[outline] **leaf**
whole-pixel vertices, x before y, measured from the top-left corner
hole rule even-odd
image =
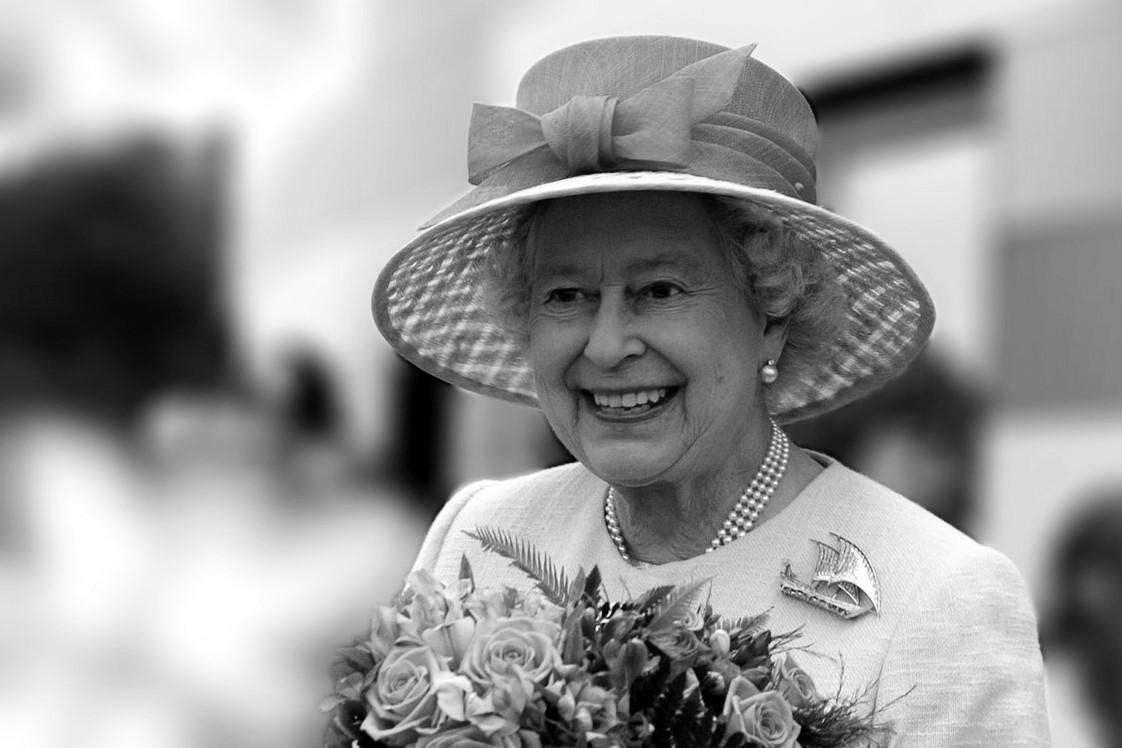
[[[496,553],[509,560],[511,565],[527,574],[551,601],[560,605],[567,605],[571,585],[564,571],[558,569],[551,559],[528,542],[514,537],[505,530],[481,526],[464,533],[478,541],[485,550]]]
[[[718,721],[715,729],[712,734],[708,744],[709,748],[725,748],[726,743],[725,736],[727,725]]]
[[[669,679],[671,668],[668,659],[664,657],[658,657],[654,670],[642,676],[632,683],[630,692],[631,700],[630,707],[633,715],[637,712],[650,713],[658,696],[663,690]]]
[[[646,612],[653,608],[658,606],[674,589],[674,584],[664,584],[659,587],[653,587],[637,597],[633,600],[625,603],[621,607],[627,610],[636,610],[642,612]]]
[[[568,601],[578,601],[582,598],[587,580],[587,576],[583,569],[579,569],[577,575],[572,581],[567,592],[566,597]]]
[[[654,730],[649,743],[653,746],[675,746],[674,729],[684,699],[687,682],[687,674],[683,672],[670,681],[656,700],[654,705],[652,723]]]
[[[474,590],[474,577],[472,568],[465,552],[461,557],[459,573],[459,579],[463,580],[466,579],[471,583],[471,586]]]
[[[730,633],[735,633],[742,632],[746,634],[750,634],[755,632],[764,628],[768,617],[768,612],[752,616],[745,616],[730,620],[726,619],[721,619],[719,626]]]
[[[671,629],[689,613],[694,604],[694,597],[700,589],[709,584],[709,579],[693,582],[677,587],[659,603],[658,607],[648,625],[652,633]]]
[[[743,733],[737,733],[730,737],[725,745],[725,748],[746,748],[747,744],[747,739]]]
[[[646,645],[637,640],[631,640],[623,645],[618,656],[609,665],[612,671],[616,687],[620,693],[626,692],[630,687],[644,672],[650,659]]]
[[[602,575],[597,565],[594,565],[586,580],[585,587],[583,593],[585,598],[591,605],[595,607],[599,605],[601,597],[602,583]]]
[[[362,745],[365,734],[360,731],[359,726],[365,716],[365,710],[362,704],[349,701],[338,705],[335,709],[332,718],[327,725],[324,737],[325,748],[352,748],[355,744]]]
[[[561,654],[563,663],[575,665],[580,664],[584,655],[584,638],[582,634],[582,625],[583,609],[575,609],[568,612],[563,624],[563,636]]]
[[[695,689],[686,696],[677,718],[672,725],[672,732],[677,746],[704,746],[708,744],[715,726],[716,718],[706,707],[701,698],[699,691]]]
[[[375,664],[375,659],[372,653],[368,649],[356,646],[354,647],[348,647],[338,650],[338,654],[348,663],[352,665],[360,672],[365,673],[373,669]]]

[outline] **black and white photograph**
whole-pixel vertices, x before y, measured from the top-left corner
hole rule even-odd
[[[0,18],[0,745],[24,748],[907,748],[1033,746],[1122,747],[1122,6],[1110,0],[842,0],[413,0],[5,0]]]

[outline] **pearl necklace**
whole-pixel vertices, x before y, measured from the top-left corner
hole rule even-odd
[[[752,480],[744,490],[705,553],[707,553],[741,538],[753,529],[760,514],[764,509],[785,473],[789,454],[789,442],[784,432],[772,421],[771,439],[764,459]],[[614,490],[610,485],[604,501],[604,518],[607,531],[621,557],[626,561],[636,563],[631,558],[620,528],[615,507]]]

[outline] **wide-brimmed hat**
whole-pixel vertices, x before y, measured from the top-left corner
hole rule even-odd
[[[926,343],[935,318],[930,296],[903,259],[871,231],[816,205],[814,155],[818,132],[812,111],[799,90],[771,68],[751,57],[752,47],[731,49],[700,41],[669,37],[636,36],[593,40],[562,49],[537,62],[520,82],[516,108],[476,105],[469,133],[469,182],[478,186],[427,224],[427,228],[390,260],[377,279],[373,301],[378,328],[399,354],[427,372],[470,391],[537,406],[532,370],[520,341],[497,322],[480,293],[484,262],[494,247],[515,237],[535,202],[583,194],[631,191],[674,191],[730,197],[761,206],[781,220],[794,238],[819,249],[833,269],[848,306],[845,332],[825,345],[820,367],[775,381],[769,399],[773,416],[783,422],[804,418],[849,402],[901,372]]]

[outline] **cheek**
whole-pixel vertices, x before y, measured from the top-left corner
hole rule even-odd
[[[528,344],[528,358],[537,382],[555,387],[564,381],[566,371],[580,351],[575,331],[569,326],[547,319],[542,319],[530,324]]]
[[[541,390],[542,386],[547,386],[558,378],[560,366],[553,348],[538,341],[531,341],[528,351],[529,362],[533,373],[535,385]]]

